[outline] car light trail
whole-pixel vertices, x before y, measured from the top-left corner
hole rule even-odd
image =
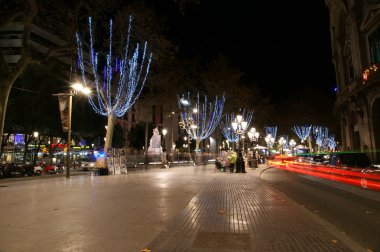
[[[302,162],[290,161],[293,159],[285,158],[280,158],[268,161],[268,164],[272,166],[280,169],[298,173],[321,178],[333,181],[339,182],[356,186],[368,189],[380,191],[380,174],[368,172],[353,171],[345,170],[339,167],[335,166],[328,166],[313,164]]]

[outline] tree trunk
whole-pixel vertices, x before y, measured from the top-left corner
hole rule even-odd
[[[6,78],[1,78],[0,76],[0,143],[2,143],[3,133],[4,126],[5,122],[6,111],[8,99],[13,81],[11,84],[10,81]]]
[[[196,150],[196,155],[198,158],[199,154],[199,150],[200,140],[196,139],[196,147],[195,152]]]
[[[313,152],[311,140],[311,139],[310,135],[307,139],[309,150],[310,153]]]
[[[114,126],[114,122],[116,117],[114,113],[108,115],[108,121],[107,126],[106,139],[104,148],[104,152],[107,153],[107,151],[111,146],[112,148],[112,141]]]
[[[26,161],[27,154],[28,152],[28,148],[29,142],[28,135],[26,132],[24,135],[24,150],[23,159],[23,163],[27,162]]]
[[[201,162],[201,158],[202,158],[199,152],[199,148],[200,142],[201,140],[196,139],[196,143],[195,154],[195,160],[196,164],[200,164]]]

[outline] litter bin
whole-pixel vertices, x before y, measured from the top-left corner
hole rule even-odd
[[[258,166],[258,160],[256,159],[253,159],[249,160],[249,167],[252,168],[257,168]]]
[[[253,168],[258,168],[258,160],[257,159],[253,159],[252,162],[253,167],[252,165]]]

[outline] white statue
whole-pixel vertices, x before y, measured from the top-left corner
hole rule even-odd
[[[161,152],[161,135],[159,135],[159,131],[157,127],[153,129],[153,135],[150,140],[150,144],[148,150],[148,155],[159,155]]]

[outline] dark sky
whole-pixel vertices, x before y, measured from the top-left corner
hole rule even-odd
[[[185,54],[192,55],[198,53],[205,57],[213,57],[218,53],[222,53],[229,57],[231,61],[243,71],[261,82],[266,82],[271,86],[277,82],[285,83],[289,86],[307,85],[306,79],[311,77],[312,83],[328,85],[332,89],[335,85],[334,74],[331,59],[331,55],[328,10],[323,1],[306,1],[301,5],[295,1],[248,1],[244,0],[236,1],[211,1],[201,0],[199,5],[194,11],[190,11],[180,21],[176,19],[172,24],[172,29],[176,32],[175,39]],[[267,74],[271,68],[276,68],[276,74]]]
[[[299,1],[249,1],[245,0],[223,1],[200,0],[200,4],[192,10],[187,11],[186,15],[169,14],[169,23],[172,38],[179,46],[183,55],[191,57],[198,53],[205,61],[215,58],[218,53],[222,53],[229,59],[231,63],[245,73],[247,78],[258,83],[264,94],[270,94],[275,102],[280,103],[290,97],[294,98],[301,97],[307,101],[311,98],[320,100],[320,110],[328,110],[331,115],[335,95],[334,90],[336,83],[334,70],[331,60],[331,53],[328,10],[323,0]],[[169,13],[176,12],[167,5],[163,11]]]

